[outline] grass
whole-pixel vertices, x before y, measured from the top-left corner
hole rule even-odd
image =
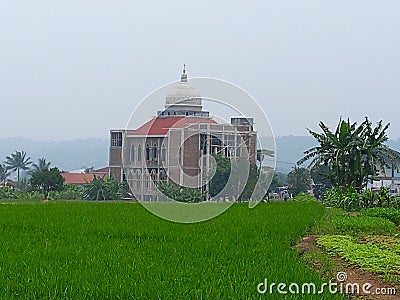
[[[0,204],[0,299],[259,299],[282,299],[280,294],[258,295],[256,285],[268,277],[269,282],[313,282],[320,285],[323,281],[317,273],[307,268],[291,246],[303,236],[309,227],[324,214],[324,208],[316,203],[262,203],[254,209],[248,209],[247,204],[236,204],[218,218],[196,224],[182,224],[165,221],[149,213],[138,203],[48,202],[42,203]],[[321,299],[322,295],[308,296],[296,295],[291,299]],[[338,295],[328,295],[323,299],[343,299]]]
[[[340,234],[361,235],[371,234],[376,235],[394,235],[396,232],[396,225],[392,222],[387,219],[379,217],[363,216],[345,216],[334,219],[332,223],[334,230]]]

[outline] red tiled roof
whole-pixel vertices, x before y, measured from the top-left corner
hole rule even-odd
[[[63,173],[60,175],[62,175],[65,181],[65,183],[74,184],[84,184],[92,182],[96,174],[86,173]],[[102,175],[97,175],[97,177],[102,177],[105,175],[101,176]]]
[[[177,117],[157,117],[150,120],[137,129],[129,133],[135,135],[166,135],[170,128],[182,128],[190,124],[202,123],[209,124],[214,124],[218,123],[214,120],[209,118],[191,117],[186,117],[181,116]]]

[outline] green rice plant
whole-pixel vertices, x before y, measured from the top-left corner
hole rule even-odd
[[[317,273],[309,269],[292,246],[295,242],[300,240],[310,226],[324,214],[325,207],[315,202],[303,203],[263,203],[250,210],[246,204],[236,204],[217,218],[197,224],[182,224],[166,221],[151,214],[138,203],[129,203],[97,201],[56,201],[18,204],[0,204],[0,238],[2,242],[0,254],[0,299],[267,299],[283,299],[281,294],[262,295],[257,293],[257,285],[266,278],[271,282],[299,283],[312,282],[319,285],[325,282]],[[339,295],[326,294],[320,295],[287,295],[287,299],[344,299]]]
[[[372,234],[383,235],[387,234],[392,235],[396,233],[396,225],[392,222],[386,219],[378,217],[364,216],[344,216],[332,220],[333,227],[336,231],[336,233],[345,234],[357,235],[364,234]]]
[[[391,221],[397,225],[398,227],[400,224],[400,211],[396,209],[392,208],[384,207],[376,207],[374,208],[370,208],[362,211],[361,214],[365,216],[378,217],[384,218]]]

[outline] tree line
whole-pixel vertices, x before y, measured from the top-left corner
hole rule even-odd
[[[51,167],[51,163],[44,158],[38,159],[37,163],[34,163],[25,151],[17,151],[6,157],[4,162],[0,164],[0,182],[4,184],[0,191],[0,198],[36,198],[41,197],[48,200],[50,193],[54,198],[61,199],[113,200],[119,200],[128,196],[127,190],[125,186],[117,181],[112,177],[102,178],[94,176],[93,181],[87,183],[82,186],[73,185],[65,183],[61,171],[56,167]],[[7,178],[14,172],[16,172],[17,178],[17,182],[16,189],[7,186]],[[25,178],[21,179],[21,171],[25,171],[29,179]],[[91,172],[89,168],[84,172]]]

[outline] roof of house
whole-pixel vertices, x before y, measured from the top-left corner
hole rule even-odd
[[[65,181],[65,183],[72,184],[84,184],[92,182],[96,174],[90,173],[63,173],[60,175],[62,175]],[[97,175],[97,177],[102,177],[106,175],[104,175]]]
[[[166,135],[171,128],[181,128],[185,127],[190,124],[202,123],[203,124],[217,124],[217,122],[211,118],[191,117],[178,116],[176,117],[172,116],[170,117],[157,117],[150,120],[137,129],[130,132],[131,135]]]

